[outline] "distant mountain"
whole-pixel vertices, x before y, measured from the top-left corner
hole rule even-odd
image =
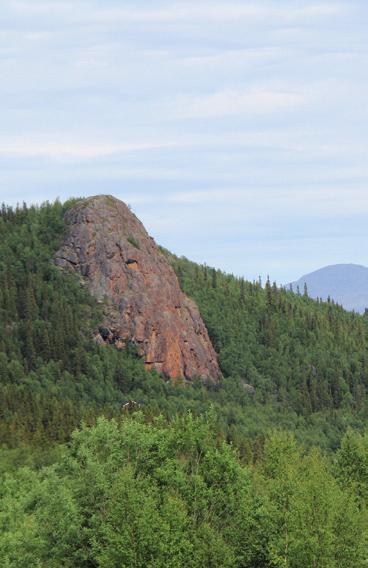
[[[325,267],[303,276],[298,281],[291,283],[295,292],[298,285],[302,294],[306,282],[309,296],[313,298],[319,297],[325,300],[329,297],[348,310],[354,310],[361,313],[368,307],[368,268],[362,265],[350,264],[338,264]]]

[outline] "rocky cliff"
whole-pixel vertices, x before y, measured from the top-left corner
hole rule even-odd
[[[139,353],[144,357],[146,369],[155,368],[170,378],[183,377],[190,379],[196,376],[216,380],[221,376],[216,355],[197,307],[181,290],[175,273],[142,224],[124,203],[110,196],[98,196],[80,201],[67,212],[65,218],[67,229],[63,246],[56,255],[56,262],[60,267],[72,269],[83,277],[90,291],[104,307],[104,318],[97,336],[99,341],[114,343],[119,348],[123,348],[128,340],[136,343]]]

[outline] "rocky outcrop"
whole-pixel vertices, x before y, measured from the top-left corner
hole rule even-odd
[[[221,375],[214,350],[196,304],[181,291],[176,275],[165,257],[137,218],[124,203],[110,196],[98,196],[80,201],[67,212],[65,218],[67,230],[63,246],[56,255],[56,262],[60,267],[71,269],[82,276],[91,292],[103,306],[104,316],[98,335],[99,342],[112,342],[119,348],[123,348],[128,340],[134,342],[148,369],[155,368],[170,378],[183,377],[189,379],[196,377],[217,380]]]

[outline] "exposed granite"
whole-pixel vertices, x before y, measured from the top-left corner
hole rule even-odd
[[[221,377],[216,355],[196,304],[181,291],[177,278],[172,268],[142,224],[124,203],[110,196],[95,196],[79,202],[67,212],[65,218],[67,229],[64,244],[55,257],[57,265],[74,270],[84,278],[90,291],[104,306],[104,318],[97,337],[98,341],[114,343],[118,348],[123,348],[127,340],[133,341],[144,358],[147,369],[154,368],[171,378],[182,377],[189,379],[196,377],[216,380]]]

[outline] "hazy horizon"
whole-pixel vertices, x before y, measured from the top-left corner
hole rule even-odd
[[[11,204],[108,193],[129,203],[157,242],[180,255],[251,279],[268,276],[279,283],[290,282],[324,266],[340,263],[368,264],[366,220],[368,214],[366,100],[368,78],[364,72],[367,58],[366,21],[368,6],[363,1],[237,2],[157,2],[154,7],[146,0],[135,2],[63,0],[3,0],[0,47],[2,128],[0,133],[1,201]]]

